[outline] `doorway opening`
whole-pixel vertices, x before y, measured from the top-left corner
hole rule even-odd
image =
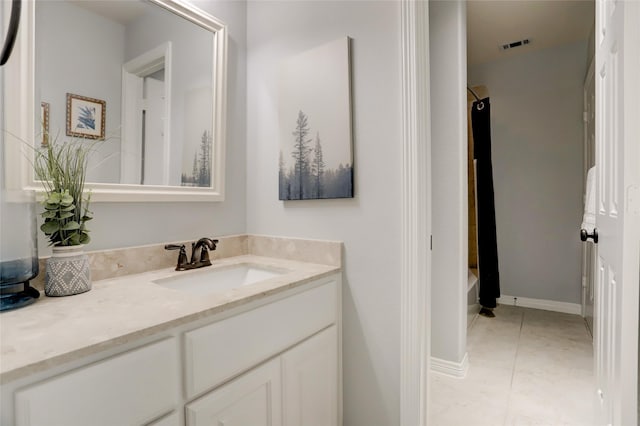
[[[466,83],[491,105],[491,132],[498,256],[501,292],[494,318],[478,318],[477,276],[482,286],[482,265],[477,263],[475,217],[475,176],[472,162],[474,147],[470,144],[458,150],[465,164],[467,183],[454,188],[451,196],[463,198],[467,222],[462,232],[467,240],[468,251],[458,253],[469,270],[467,282],[455,284],[465,289],[463,308],[468,316],[459,341],[466,341],[469,363],[467,375],[462,382],[450,382],[448,377],[435,374],[433,395],[438,399],[439,390],[457,390],[461,395],[446,402],[436,400],[432,416],[435,424],[450,424],[463,416],[465,402],[480,411],[471,410],[469,421],[477,420],[482,409],[502,410],[502,419],[488,418],[487,424],[524,421],[588,423],[591,419],[593,362],[591,336],[582,317],[588,313],[588,284],[583,276],[585,254],[579,238],[587,164],[584,115],[585,82],[594,53],[593,40],[595,5],[593,1],[559,2],[531,1],[465,1],[461,27],[466,31],[466,44],[459,47],[463,57],[468,55],[462,66],[467,68]],[[441,8],[455,8],[447,2],[430,2],[430,14]],[[458,107],[468,107],[465,86],[451,96],[465,96]],[[437,145],[453,142],[433,136],[434,153],[439,153]],[[565,380],[565,397],[558,394],[557,380]],[[431,31],[439,31],[441,23],[431,22]],[[434,183],[447,182],[444,176],[434,176]],[[434,295],[441,283],[433,279]],[[434,303],[442,303],[442,298],[433,297]],[[461,309],[459,301],[450,309]],[[434,206],[439,205],[434,189]],[[433,344],[439,344],[435,330]],[[447,25],[456,25],[454,21],[447,19]],[[485,391],[489,381],[492,393]],[[439,227],[434,213],[434,228]],[[573,404],[576,398],[585,404]]]
[[[171,97],[171,42],[167,42],[123,64],[122,79],[122,97],[123,101],[122,116],[121,182],[131,184],[169,185],[169,162],[170,152],[169,133]]]

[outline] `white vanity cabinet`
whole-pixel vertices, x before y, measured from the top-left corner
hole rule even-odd
[[[63,374],[21,389],[15,393],[15,426],[22,426],[108,426],[143,425],[174,409],[179,402],[178,349],[175,339],[170,338]]]
[[[187,426],[217,425],[232,426],[252,425],[331,426],[339,424],[338,407],[339,396],[338,363],[339,358],[337,329],[340,288],[336,279],[332,279],[305,291],[226,319],[185,333],[185,381],[188,399],[208,389],[215,389],[187,406]],[[268,363],[253,367],[270,358]]]
[[[338,311],[338,286],[336,280],[329,280],[323,284],[293,295],[185,333],[185,378],[187,398],[191,399],[241,373],[267,359],[284,351],[336,322]]]
[[[246,373],[240,377],[193,402],[186,406],[186,426],[208,426],[212,425],[231,426],[282,426],[282,398],[280,360],[276,358]]]
[[[337,426],[341,425],[340,275],[336,273],[268,296],[261,296],[216,313],[122,346],[120,350],[111,349],[106,355],[94,354],[90,359],[74,361],[66,368],[59,367],[32,375],[2,387],[2,426],[126,426],[198,426],[205,425],[228,426]]]
[[[338,349],[337,330],[336,326],[332,326],[298,345],[282,355],[282,369],[283,405],[283,426],[338,426],[338,391],[339,387],[338,372]]]
[[[333,325],[276,357],[226,384],[214,390],[186,406],[186,426],[207,426],[211,425],[232,426],[333,426],[339,425],[338,410],[339,394],[337,328]]]

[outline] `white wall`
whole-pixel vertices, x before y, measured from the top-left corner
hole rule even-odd
[[[207,0],[194,2],[195,5],[224,21],[229,26],[228,77],[228,113],[226,167],[226,198],[224,202],[212,203],[93,203],[94,220],[89,223],[92,241],[86,249],[95,250],[158,243],[169,241],[196,239],[204,235],[226,235],[246,232],[246,148],[245,144],[246,124],[246,6],[245,2]],[[47,255],[50,251],[40,231],[39,250],[41,256]]]
[[[429,9],[431,81],[432,191],[432,223],[433,245],[432,260],[431,355],[440,359],[458,363],[462,361],[466,352],[467,294],[468,279],[467,138],[466,53],[466,4],[463,0],[430,1]]]
[[[250,233],[339,240],[345,243],[345,264],[343,298],[344,338],[344,425],[386,426],[399,424],[400,308],[400,220],[401,108],[400,3],[392,1],[360,1],[342,2],[320,1],[288,2],[253,1],[248,4],[247,202],[247,229]],[[278,164],[279,142],[278,115],[278,66],[285,58],[345,36],[353,37],[352,50],[355,198],[338,200],[278,201]]]
[[[88,171],[88,182],[118,182],[120,177],[120,141],[121,99],[121,65],[123,61],[124,39],[124,26],[68,2],[60,1],[42,1],[37,3],[36,12],[36,100],[50,103],[50,132],[53,140],[58,134],[61,140],[68,140],[66,133],[66,92],[106,101],[105,140],[95,142],[95,152],[91,155]],[[36,121],[39,122],[39,107]]]
[[[587,52],[586,40],[475,66],[468,70],[471,85],[486,85],[491,97],[492,152],[493,158],[498,250],[502,294],[574,303],[581,303],[581,244],[579,234],[582,213],[583,105],[582,94]]]

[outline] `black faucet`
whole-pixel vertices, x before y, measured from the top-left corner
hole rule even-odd
[[[215,250],[217,246],[218,240],[205,237],[200,239],[196,242],[192,243],[192,250],[190,262],[187,262],[186,246],[184,245],[169,244],[164,247],[167,250],[179,250],[178,262],[175,271],[181,271],[199,268],[212,265],[209,256],[209,250]],[[199,251],[199,256],[196,255]]]
[[[191,264],[199,264],[198,268],[199,267],[206,266],[210,266],[211,262],[209,258],[209,250],[215,250],[217,247],[218,239],[215,240],[205,237],[200,239],[196,243],[192,243],[192,247]],[[199,259],[197,259],[196,254],[199,249],[200,253]]]

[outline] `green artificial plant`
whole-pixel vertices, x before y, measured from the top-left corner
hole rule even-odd
[[[34,169],[36,176],[42,183],[46,195],[42,203],[45,211],[41,214],[44,219],[41,229],[48,238],[50,245],[57,246],[71,246],[89,243],[90,239],[86,226],[86,222],[92,219],[92,214],[88,209],[90,202],[90,194],[84,195],[84,187],[89,155],[92,145],[81,140],[74,140],[60,143],[56,141],[51,141],[41,150],[37,150],[34,163]]]

